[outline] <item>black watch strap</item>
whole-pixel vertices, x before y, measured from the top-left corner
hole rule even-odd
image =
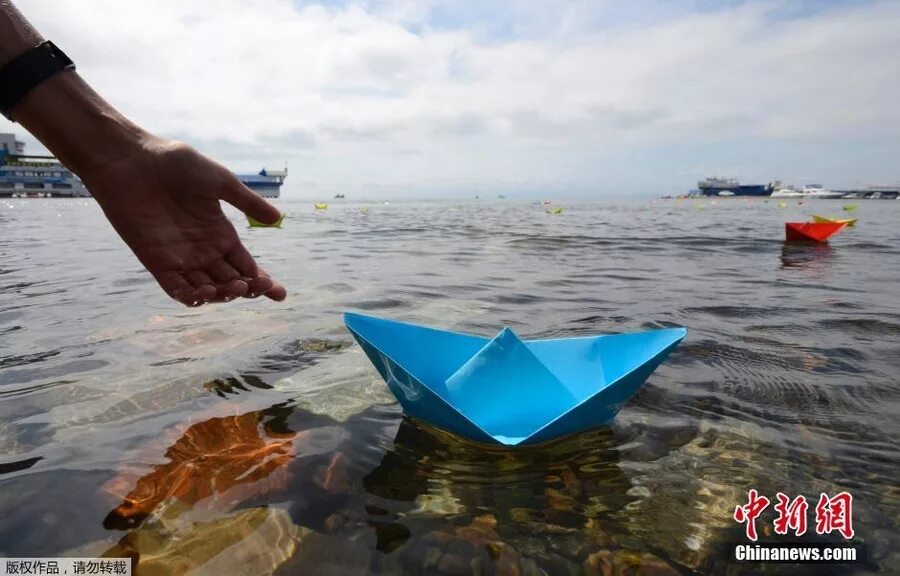
[[[0,70],[0,112],[10,120],[9,111],[34,87],[62,70],[76,68],[71,59],[51,42],[47,41],[14,58]]]

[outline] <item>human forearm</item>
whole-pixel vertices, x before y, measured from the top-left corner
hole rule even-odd
[[[188,305],[262,295],[278,301],[285,297],[285,289],[262,270],[240,241],[235,228],[222,211],[221,200],[229,203],[257,221],[275,223],[281,216],[277,209],[244,185],[230,171],[186,145],[154,137],[123,116],[93,90],[63,59],[51,63],[51,67],[30,78],[22,69],[28,70],[33,55],[42,56],[41,50],[26,54],[44,40],[8,0],[0,0],[0,64],[11,87],[2,93],[3,110],[35,136],[68,167],[80,177],[123,239],[170,297]]]
[[[43,41],[41,36],[27,21],[15,7],[7,0],[0,0],[0,67],[4,66],[11,60]]]
[[[150,138],[148,134],[119,113],[90,88],[74,71],[68,70],[58,74],[31,90],[19,104],[12,109],[12,117],[37,138],[68,167],[84,178],[105,165],[133,153]]]
[[[95,170],[133,152],[149,139],[149,135],[119,113],[88,86],[78,74],[70,69],[57,74],[34,87],[10,110],[10,116],[35,136],[68,167],[83,177]],[[8,1],[0,0],[0,67],[43,41],[42,37]]]

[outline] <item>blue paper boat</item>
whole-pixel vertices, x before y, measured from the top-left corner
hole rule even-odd
[[[476,441],[509,445],[535,444],[592,428],[610,421],[646,379],[686,335],[686,329],[680,328],[601,336],[524,341],[507,327],[492,339],[356,314],[346,313],[345,324],[364,350],[408,415]]]

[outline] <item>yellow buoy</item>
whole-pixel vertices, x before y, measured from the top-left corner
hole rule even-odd
[[[324,210],[328,208],[328,204],[326,203],[315,203],[315,205],[314,205],[316,210]]]
[[[853,204],[843,205],[843,210],[846,211],[854,211],[857,209],[857,205]]]

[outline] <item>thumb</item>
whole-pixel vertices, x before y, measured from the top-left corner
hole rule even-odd
[[[235,178],[232,178],[225,190],[222,199],[241,211],[246,215],[264,224],[274,224],[281,216],[280,211],[275,207]]]

